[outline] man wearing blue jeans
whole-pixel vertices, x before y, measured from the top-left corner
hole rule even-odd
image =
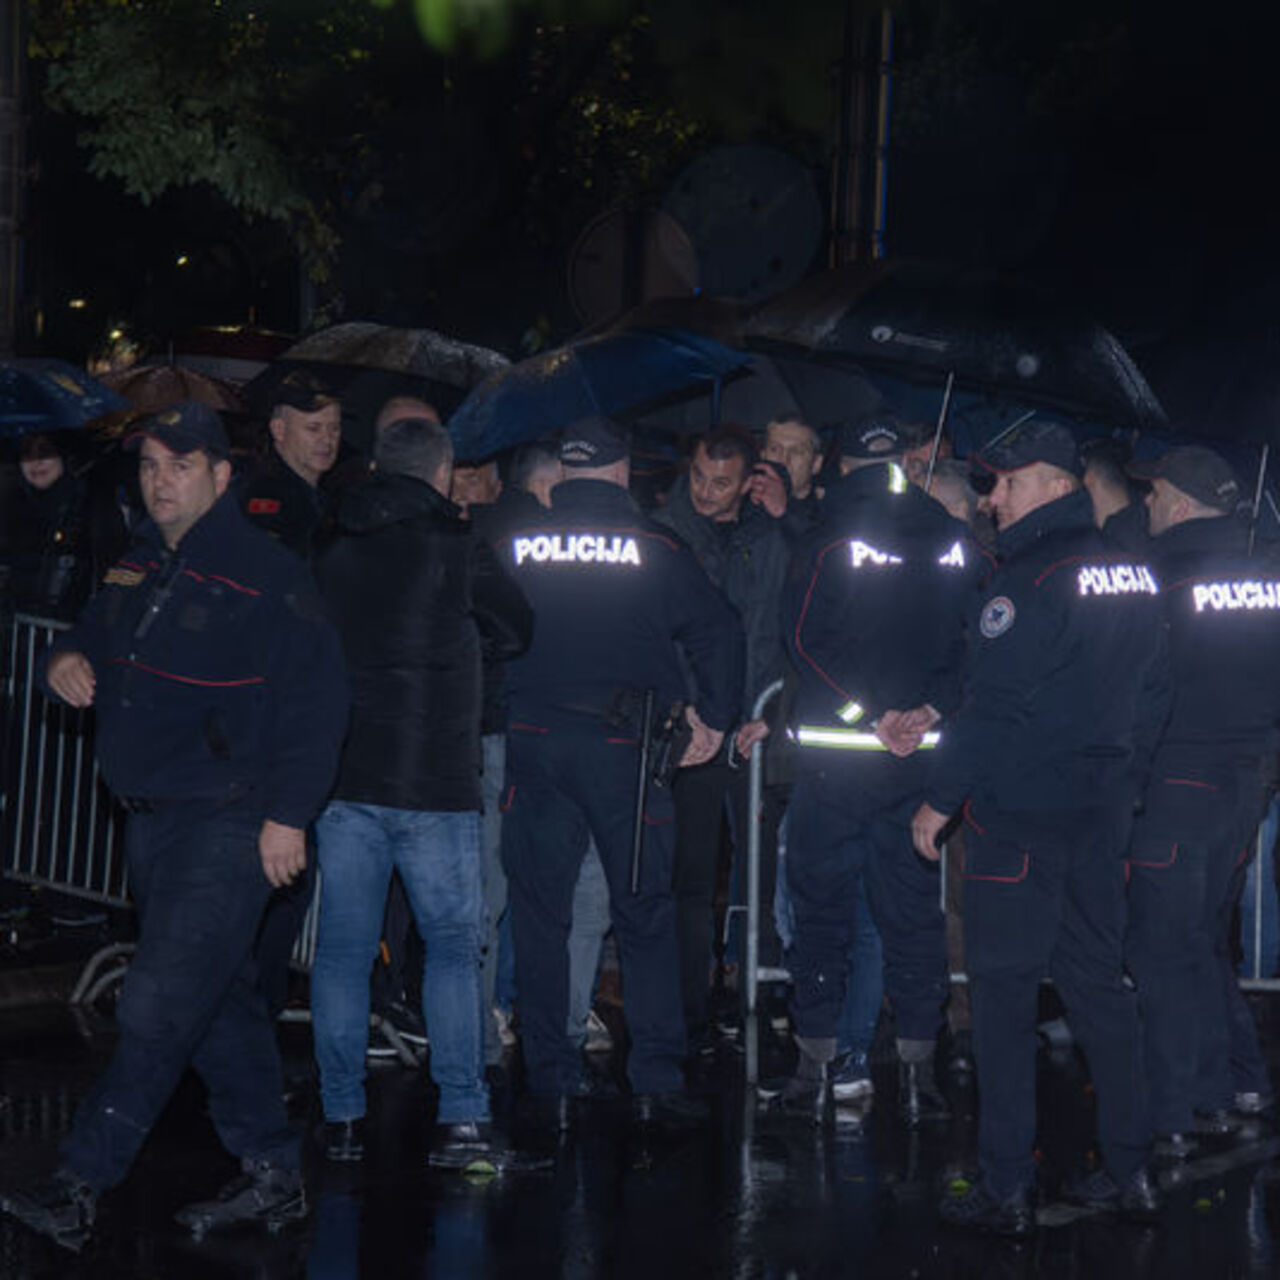
[[[448,498],[453,453],[447,432],[436,422],[403,418],[384,427],[375,444],[376,471],[368,483],[345,495],[338,512],[340,536],[318,564],[318,577],[343,642],[353,682],[353,711],[334,796],[316,824],[322,888],[317,950],[312,975],[312,1012],[325,1122],[324,1151],[329,1160],[356,1161],[364,1156],[364,1075],[369,1016],[369,983],[391,871],[397,869],[424,944],[423,1014],[430,1031],[432,1076],[440,1092],[431,1164],[459,1168],[511,1160],[493,1145],[484,1079],[480,956],[484,910],[481,865],[481,646],[502,657],[515,656],[527,644],[533,622],[528,605],[484,541],[476,537]]]

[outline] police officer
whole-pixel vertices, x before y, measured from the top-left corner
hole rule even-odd
[[[287,1127],[274,1026],[257,985],[250,947],[269,893],[299,875],[305,862],[304,832],[331,785],[347,714],[346,678],[336,634],[323,619],[303,565],[246,522],[227,490],[231,477],[227,436],[215,412],[202,404],[184,403],[151,419],[127,445],[140,451],[140,485],[149,517],[134,548],[114,566],[78,624],[56,644],[47,664],[47,687],[67,704],[96,710],[98,757],[105,779],[129,813],[126,842],[130,887],[139,913],[140,935],[117,1011],[120,1036],[107,1069],[81,1107],[61,1150],[61,1167],[52,1181],[5,1196],[5,1207],[37,1229],[62,1238],[82,1237],[92,1226],[97,1194],[121,1182],[188,1064],[209,1085],[211,1118],[225,1146],[241,1160],[245,1174],[215,1199],[180,1211],[178,1220],[197,1232],[234,1222],[286,1220],[305,1214],[297,1141]]]
[[[738,712],[743,678],[743,637],[736,615],[680,543],[642,515],[628,494],[629,456],[626,437],[614,423],[593,417],[567,427],[560,450],[566,478],[552,490],[552,509],[507,536],[506,554],[536,616],[533,644],[508,670],[510,703],[503,850],[509,888],[528,1089],[537,1097],[556,1101],[555,1123],[565,1123],[564,1102],[579,1089],[581,1065],[576,1046],[567,1039],[567,945],[574,888],[590,834],[594,838],[609,885],[611,915],[621,955],[626,1014],[631,1043],[628,1070],[640,1120],[679,1118],[684,1106],[681,1063],[685,1053],[672,896],[673,808],[669,789],[649,786],[643,821],[643,848],[638,886],[630,882],[643,693],[652,690],[656,708],[665,709],[685,694],[676,645],[687,655],[697,682],[697,705],[686,712],[694,735],[682,762],[690,766],[711,759]]]
[[[981,1179],[942,1201],[941,1214],[950,1223],[1020,1236],[1033,1230],[1036,1017],[1039,982],[1048,973],[1066,1003],[1095,1084],[1104,1168],[1070,1186],[1069,1195],[1090,1205],[1148,1216],[1158,1205],[1146,1165],[1150,1137],[1141,1082],[1136,998],[1123,982],[1124,851],[1136,790],[1133,771],[1149,757],[1166,705],[1157,695],[1164,672],[1156,578],[1146,564],[1107,550],[1093,520],[1073,438],[1065,426],[1033,421],[981,459],[998,477],[990,499],[998,525],[999,569],[986,587],[972,628],[966,699],[912,826],[917,849],[926,858],[938,857],[935,841],[950,816],[963,809],[966,826],[964,921],[980,1105],[979,1152]]]
[[[834,1057],[860,882],[864,880],[883,946],[885,987],[893,1007],[903,1072],[902,1110],[911,1124],[946,1109],[933,1080],[933,1056],[948,984],[937,868],[915,856],[908,827],[927,780],[927,761],[940,737],[940,721],[959,706],[964,618],[982,566],[965,528],[907,478],[900,462],[903,441],[896,421],[877,415],[842,431],[839,481],[826,490],[821,524],[802,546],[784,600],[784,632],[799,678],[792,729],[799,746],[799,779],[789,809],[787,874],[796,927],[790,966],[794,980],[793,1011],[800,1057],[796,1076],[784,1095],[784,1105],[818,1121],[824,1115],[827,1067]]]
[[[250,520],[305,560],[310,560],[328,514],[328,501],[321,482],[335,465],[341,441],[341,402],[321,379],[306,370],[294,370],[279,382],[269,420],[270,452],[239,481],[240,502]]]
[[[1241,493],[1230,465],[1208,448],[1193,446],[1168,451],[1146,474],[1153,484],[1147,499],[1151,544],[1168,622],[1174,695],[1170,719],[1153,761],[1144,805],[1136,823],[1130,853],[1128,961],[1138,987],[1157,1150],[1180,1158],[1192,1151],[1191,1129],[1218,1136],[1231,1130],[1226,1113],[1235,1100],[1228,1051],[1233,1011],[1249,1042],[1249,1058],[1261,1065],[1254,1025],[1235,978],[1228,937],[1238,871],[1263,809],[1261,766],[1280,718],[1280,669],[1274,658],[1280,635],[1280,585],[1274,567],[1247,555],[1247,532],[1233,516]],[[1264,1067],[1246,1091],[1269,1093]]]

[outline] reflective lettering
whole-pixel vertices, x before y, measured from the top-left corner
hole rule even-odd
[[[1158,594],[1158,587],[1148,567],[1144,565],[1120,564],[1121,565],[1082,566],[1077,573],[1078,592],[1081,596],[1098,595]]]
[[[586,533],[564,535],[560,534],[517,537],[513,541],[512,549],[516,565],[522,565],[527,559],[537,563],[601,563],[639,567],[642,563],[636,538]]]
[[[1192,592],[1193,607],[1196,613],[1202,613],[1208,609],[1216,612],[1246,610],[1271,610],[1280,609],[1280,582],[1272,581],[1247,580],[1237,581],[1213,582],[1194,585]]]
[[[902,563],[902,557],[881,551],[859,540],[853,540],[850,544],[852,566],[857,569],[868,563],[875,566],[882,566]]]
[[[966,563],[963,545],[957,540],[946,554],[939,558],[938,564],[945,567],[964,567]]]

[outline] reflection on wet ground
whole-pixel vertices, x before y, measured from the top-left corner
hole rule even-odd
[[[741,1060],[727,1044],[707,1086],[714,1119],[708,1128],[670,1136],[641,1151],[621,1105],[594,1104],[561,1150],[553,1173],[474,1182],[426,1168],[431,1098],[424,1074],[391,1064],[371,1069],[371,1138],[364,1166],[329,1166],[312,1154],[313,1217],[307,1227],[273,1237],[252,1233],[190,1241],[169,1219],[178,1205],[206,1194],[235,1171],[211,1132],[198,1083],[188,1080],[153,1135],[128,1183],[103,1201],[99,1230],[81,1255],[68,1254],[7,1219],[0,1222],[0,1275],[7,1279],[156,1277],[345,1280],[350,1277],[684,1277],[798,1278],[828,1276],[1078,1280],[1276,1277],[1280,1272],[1280,1147],[1268,1127],[1188,1166],[1157,1229],[1143,1229],[1074,1214],[1051,1201],[1056,1178],[1080,1155],[1090,1098],[1078,1065],[1070,1056],[1042,1057],[1041,1096],[1045,1202],[1038,1236],[1023,1247],[964,1237],[938,1227],[935,1205],[940,1182],[969,1161],[972,1116],[908,1135],[893,1118],[893,1074],[877,1073],[878,1103],[866,1125],[816,1132],[757,1113],[741,1086]],[[52,1165],[58,1137],[110,1045],[109,1024],[78,1023],[62,1007],[0,1016],[0,1179],[21,1180]],[[299,1124],[315,1120],[306,1028],[288,1026],[282,1032],[295,1089],[294,1106]],[[509,1091],[499,1086],[500,1113],[515,1120]],[[1273,1065],[1280,1052],[1274,1020],[1267,1035]]]

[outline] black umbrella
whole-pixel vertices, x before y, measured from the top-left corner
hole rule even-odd
[[[1112,333],[1086,317],[1004,277],[968,268],[906,261],[857,264],[815,276],[757,308],[743,327],[748,346],[768,352],[801,349],[815,358],[854,364],[873,375],[942,388],[951,374],[958,389],[1122,426],[1150,427],[1166,420],[1161,406],[1132,359]]]

